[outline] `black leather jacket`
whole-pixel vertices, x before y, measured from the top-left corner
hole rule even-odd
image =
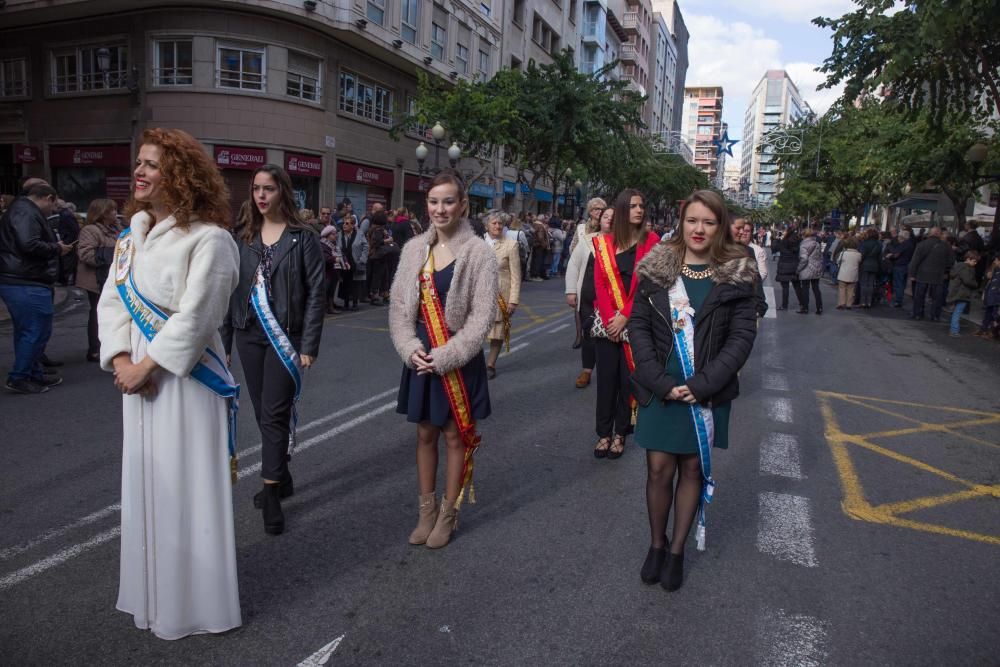
[[[715,284],[695,317],[694,350],[696,373],[685,382],[682,378],[672,378],[666,371],[666,364],[674,344],[668,290],[645,278],[639,283],[629,320],[628,331],[635,362],[635,371],[631,377],[634,398],[645,406],[656,397],[664,401],[675,385],[686,384],[699,403],[721,404],[735,399],[739,394],[738,372],[748,359],[756,334],[755,292],[751,285]]]
[[[318,235],[311,229],[289,227],[282,236],[272,261],[270,306],[283,330],[288,335],[299,354],[318,356],[326,305],[325,265]],[[222,336],[227,354],[232,351],[233,329],[247,329],[252,309],[249,301],[263,249],[259,234],[252,244],[237,239],[240,258],[240,276],[238,285],[231,296],[229,310],[222,328]]]
[[[53,230],[38,207],[28,197],[17,198],[0,220],[0,283],[44,286],[50,287],[58,280],[60,248]]]

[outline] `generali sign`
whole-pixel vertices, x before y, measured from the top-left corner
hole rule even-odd
[[[215,146],[214,151],[215,162],[221,169],[253,170],[266,164],[266,153],[264,149],[240,147]]]
[[[89,166],[112,167],[127,167],[131,164],[130,149],[126,144],[121,146],[53,146],[49,148],[50,165],[56,167],[78,167]]]
[[[337,180],[340,181],[357,183],[367,185],[374,185],[386,188],[392,189],[394,185],[393,171],[349,162],[340,161],[337,167]]]
[[[286,169],[289,174],[305,176],[318,177],[322,177],[322,160],[320,157],[301,154],[286,153]]]

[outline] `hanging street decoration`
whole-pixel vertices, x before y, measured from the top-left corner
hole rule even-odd
[[[740,141],[738,140],[731,140],[728,135],[728,131],[727,129],[721,138],[712,140],[712,143],[717,147],[717,157],[721,156],[723,153],[727,153],[730,157],[734,157],[732,150],[732,147]]]

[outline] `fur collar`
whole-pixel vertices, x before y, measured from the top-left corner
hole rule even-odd
[[[651,249],[639,264],[638,271],[639,276],[649,280],[665,289],[672,287],[681,273],[682,259],[666,242],[661,242]],[[757,270],[748,256],[726,262],[720,265],[713,266],[712,281],[717,284],[750,285],[758,278]]]

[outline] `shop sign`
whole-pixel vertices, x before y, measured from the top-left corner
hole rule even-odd
[[[15,162],[19,164],[32,164],[38,162],[41,158],[41,149],[35,145],[17,144],[15,146]]]
[[[495,195],[492,187],[483,183],[478,182],[474,182],[469,189],[469,194],[473,196],[491,198]]]
[[[340,161],[337,167],[337,180],[367,185],[373,185],[391,189],[394,185],[393,171],[349,162]]]
[[[50,146],[50,165],[54,167],[78,167],[85,166],[108,167],[128,167],[131,163],[130,149],[127,145],[120,146]]]
[[[423,177],[406,174],[404,176],[404,191],[411,192],[418,192],[422,193],[428,191],[431,180],[431,177]]]
[[[213,149],[216,163],[221,169],[253,170],[266,164],[266,150],[255,148],[217,146]]]
[[[292,153],[286,153],[286,168],[289,174],[303,176],[322,177],[322,161],[321,157]]]
[[[514,195],[516,192],[516,184],[512,182],[508,181],[503,181],[503,194],[508,195]]]

